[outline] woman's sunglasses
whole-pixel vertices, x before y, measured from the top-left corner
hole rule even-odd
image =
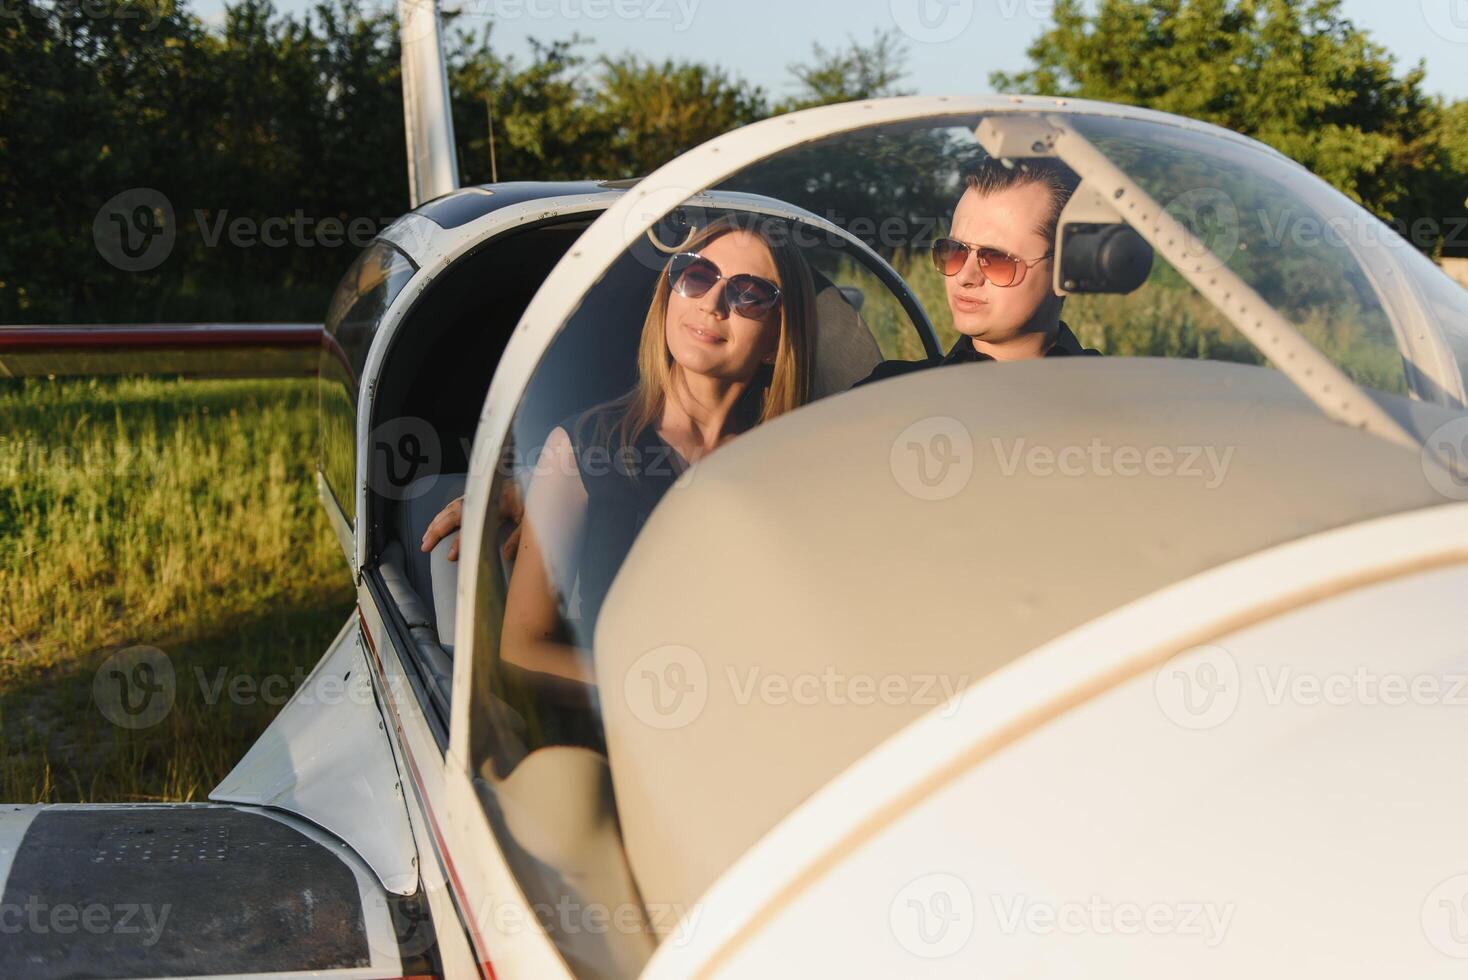
[[[763,319],[779,306],[781,294],[779,287],[769,280],[748,274],[741,274],[725,277],[714,263],[696,253],[688,252],[675,255],[668,266],[667,275],[671,288],[680,295],[692,299],[698,299],[708,293],[721,280],[726,281],[724,299],[732,312],[749,319]]]
[[[940,238],[934,241],[931,252],[933,264],[940,273],[948,277],[956,276],[965,265],[970,250],[976,254],[982,276],[997,287],[1007,287],[1019,284],[1023,279],[1028,268],[1052,256],[1053,252],[1035,259],[1023,260],[995,248],[987,246],[972,246],[952,238]]]

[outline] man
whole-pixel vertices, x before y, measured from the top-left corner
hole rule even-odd
[[[1078,182],[1065,166],[1044,159],[1028,161],[1010,168],[990,159],[965,181],[967,186],[954,211],[949,238],[936,240],[933,260],[946,279],[947,300],[959,340],[943,359],[882,362],[856,386],[926,368],[963,362],[1019,360],[1068,355],[1099,355],[1100,351],[1084,348],[1059,318],[1064,298],[1053,293],[1053,255],[1058,218]],[[427,552],[461,525],[462,498],[450,503],[427,527],[420,548]],[[501,501],[501,515],[518,519],[520,503],[517,497]],[[514,554],[519,528],[503,548],[506,560]],[[456,539],[447,557],[457,561],[458,543]]]
[[[859,385],[934,366],[981,361],[1005,361],[1057,356],[1099,355],[1099,351],[1083,348],[1060,318],[1064,298],[1053,292],[1053,265],[1058,218],[1078,182],[1066,167],[1048,160],[1028,161],[1011,168],[991,159],[966,179],[967,186],[953,213],[950,237],[936,240],[932,258],[945,279],[946,295],[958,341],[944,358],[919,361],[890,361],[882,363]]]

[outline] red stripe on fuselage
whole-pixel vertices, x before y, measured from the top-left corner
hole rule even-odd
[[[448,874],[455,901],[460,910],[474,948],[481,974],[489,980],[495,980],[496,976],[465,891],[432,808],[418,767],[406,739],[399,710],[393,698],[384,667],[369,629],[359,608],[359,621],[370,652],[373,665],[379,676],[384,697],[393,716],[394,727],[398,733],[399,741],[419,798],[427,815],[436,850]]]
[[[32,326],[0,326],[0,352],[77,350],[108,351],[274,347],[288,348],[315,347],[322,343],[323,331],[319,325],[282,324],[182,324],[178,325]]]

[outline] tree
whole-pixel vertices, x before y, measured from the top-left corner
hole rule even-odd
[[[789,149],[733,176],[724,186],[728,189],[768,195],[806,208],[842,226],[874,248],[890,255],[928,242],[938,217],[948,214],[959,192],[958,176],[972,167],[978,155],[970,140],[956,140],[940,130],[896,128],[877,131],[865,130]],[[850,37],[844,47],[829,49],[814,43],[810,61],[789,66],[801,90],[777,106],[778,113],[842,102],[910,94],[899,86],[906,75],[906,52],[896,31],[875,31],[868,43]]]
[[[788,69],[800,85],[800,93],[779,107],[784,111],[842,102],[909,94],[897,86],[906,76],[906,53],[897,30],[877,30],[868,45],[849,37],[846,47],[829,50],[818,43],[814,43],[811,62],[794,64]]]
[[[666,61],[657,65],[633,55],[602,59],[594,97],[608,125],[607,163],[623,177],[644,173],[714,137],[769,115],[769,105],[762,90],[732,77],[719,69],[695,63]]]
[[[1425,69],[1419,64],[1398,78],[1392,57],[1341,14],[1340,0],[1102,0],[1091,13],[1080,0],[1057,0],[1052,26],[1029,47],[1032,68],[1015,74],[995,73],[990,80],[1000,90],[1091,98],[1143,106],[1211,122],[1259,139],[1297,160],[1380,216],[1408,221],[1423,214],[1447,216],[1461,203],[1462,194],[1451,187],[1459,178],[1438,139],[1440,107],[1421,89]]]
[[[407,209],[406,172],[396,30],[390,15],[369,11],[360,0],[330,0],[303,18],[281,16],[267,0],[246,0],[227,8],[223,27],[209,30],[180,3],[117,7],[115,15],[101,16],[94,3],[66,0],[52,5],[25,3],[0,21],[0,237],[0,319],[7,322],[315,319],[355,251],[341,234],[317,234],[327,221],[376,226]],[[177,238],[155,268],[129,272],[106,261],[93,230],[105,201],[145,187],[167,200]],[[255,230],[275,224],[277,246],[254,234],[246,244],[227,230],[242,218]]]
[[[601,175],[598,157],[602,136],[590,89],[584,77],[585,58],[579,53],[588,41],[579,37],[547,44],[531,39],[532,54],[529,63],[522,66],[515,58],[500,58],[491,47],[492,23],[476,36],[460,33],[448,54],[449,82],[460,161],[460,179],[465,185],[490,181],[489,118],[493,114],[497,171],[499,180],[569,180]]]
[[[1441,110],[1440,124],[1438,128],[1438,141],[1454,172],[1460,174],[1468,174],[1468,99],[1451,102],[1444,105]],[[1468,193],[1468,188],[1463,189]]]
[[[681,153],[717,135],[770,114],[763,91],[710,66],[691,62],[651,62],[631,54],[590,61],[580,53],[590,42],[582,37],[546,44],[531,40],[532,56],[527,64],[498,57],[491,46],[492,24],[477,36],[460,34],[450,58],[450,86],[454,100],[456,133],[461,149],[461,175],[466,183],[489,181],[489,111],[492,106],[495,130],[495,158],[500,179],[550,179],[623,178],[646,174]]]
[[[305,15],[282,15],[269,0],[231,0],[221,26],[206,26],[179,0],[142,0],[137,17],[101,16],[90,0],[15,0],[0,21],[0,319],[5,322],[316,319],[355,248],[327,245],[308,225],[366,219],[375,227],[408,208],[396,18],[369,0],[321,0]],[[1275,144],[1387,218],[1460,216],[1468,172],[1468,102],[1443,105],[1421,93],[1421,66],[1398,76],[1390,56],[1342,17],[1333,0],[1059,0],[1053,24],[1030,49],[1031,69],[995,83],[1028,91],[1093,97],[1150,106],[1218,123]],[[485,31],[449,33],[449,82],[463,183],[490,181],[489,118],[493,112],[498,177],[503,180],[582,179],[644,175],[701,141],[772,114],[839,101],[902,94],[907,55],[895,31],[823,48],[790,69],[798,91],[782,100],[715,66],[691,61],[591,56],[586,38],[532,45],[529,57],[502,57]],[[800,148],[738,175],[726,185],[772,194],[849,222],[907,218],[910,229],[951,207],[954,175],[970,165],[964,146],[936,133],[857,134]],[[172,204],[178,241],[157,268],[126,272],[105,260],[93,232],[104,202],[137,187],[156,189]],[[236,220],[290,222],[286,246],[238,245],[226,229]]]

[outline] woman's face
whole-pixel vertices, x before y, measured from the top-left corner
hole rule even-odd
[[[773,361],[778,345],[781,312],[778,306],[761,319],[749,319],[731,310],[725,298],[727,278],[743,273],[778,283],[774,261],[765,242],[747,231],[732,231],[702,246],[698,253],[717,267],[723,278],[699,298],[682,297],[675,289],[669,293],[665,325],[666,343],[675,361],[688,372],[733,382],[749,382],[762,362]]]

